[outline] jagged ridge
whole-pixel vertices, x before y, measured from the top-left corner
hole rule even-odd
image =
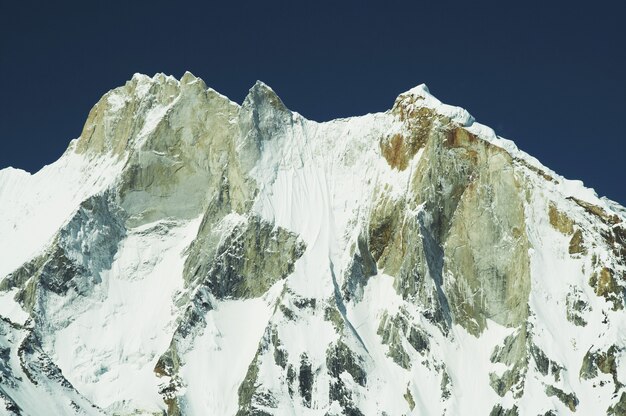
[[[9,414],[39,414],[53,408],[61,414],[297,414],[565,414],[569,412],[625,414],[626,396],[620,373],[626,258],[625,210],[575,182],[562,178],[475,120],[465,110],[441,104],[423,84],[399,96],[390,111],[323,123],[312,122],[288,110],[271,88],[257,81],[240,107],[188,72],[178,81],[172,77],[135,75],[126,85],[110,92],[92,109],[82,133],[58,162],[33,175],[11,170],[0,171],[0,231],[4,237],[0,252],[0,347],[9,364],[1,367],[0,395]]]

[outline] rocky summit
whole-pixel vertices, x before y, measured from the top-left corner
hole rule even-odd
[[[626,415],[626,209],[576,182],[562,177],[473,119],[464,109],[440,103],[423,84],[400,95],[387,112],[314,123],[287,108],[271,88],[258,81],[240,106],[188,72],[180,80],[160,74],[153,77],[137,74],[123,86],[108,92],[92,109],[82,131],[59,160],[34,174],[11,168],[0,170],[0,415],[491,415]]]

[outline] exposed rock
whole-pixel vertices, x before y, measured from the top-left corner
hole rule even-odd
[[[453,218],[453,226],[446,244],[450,251],[451,256],[445,267],[456,278],[455,283],[448,292],[449,300],[454,306],[456,319],[472,332],[478,335],[484,328],[484,319],[488,317],[496,322],[509,326],[516,326],[524,322],[527,314],[527,299],[530,288],[529,268],[527,256],[528,244],[525,234],[523,204],[515,190],[519,187],[511,169],[506,167],[511,161],[496,151],[493,156],[487,156],[489,161],[486,176],[479,175],[477,180],[468,186],[461,199],[457,213]],[[503,172],[495,183],[483,183],[482,179],[490,176],[492,171],[499,170]],[[496,199],[492,198],[496,194],[501,195]]]
[[[194,269],[191,280],[204,282],[212,294],[218,298],[243,298],[256,297],[265,293],[276,281],[284,278],[292,272],[295,261],[303,254],[305,246],[303,242],[294,234],[266,222],[254,215],[241,224],[236,224],[228,234],[222,237],[222,242],[217,248],[212,262],[208,264],[199,264]],[[193,267],[190,262],[187,267]]]
[[[404,347],[405,340],[408,348],[413,347],[414,350],[423,355],[427,354],[430,348],[430,342],[428,337],[425,332],[410,324],[405,311],[391,317],[386,313],[382,316],[379,324],[377,333],[381,338],[382,343],[389,346],[388,354],[397,364],[406,369],[411,368],[411,360]]]
[[[389,346],[388,354],[397,364],[406,369],[411,368],[411,361],[403,346],[404,335],[407,329],[407,324],[404,318],[399,314],[392,318],[391,318],[385,313],[381,319],[377,333],[381,336],[382,343]]]
[[[376,262],[373,257],[368,246],[367,242],[363,236],[357,237],[357,243],[351,263],[347,269],[345,275],[344,282],[342,286],[342,293],[347,302],[353,299],[360,300],[363,293],[363,288],[367,283],[368,278],[377,274]],[[389,238],[384,234],[390,230],[385,231],[385,225],[381,225],[382,227],[374,232],[370,241],[379,246],[384,246],[386,238]],[[377,253],[379,258],[381,253]],[[379,247],[377,250],[381,250]]]
[[[518,416],[519,412],[517,406],[513,406],[512,408],[503,408],[500,404],[496,404],[493,408],[490,413],[489,416]]]
[[[626,415],[626,392],[622,392],[622,393],[618,401],[618,402],[611,406],[607,409],[607,416],[622,416]]]
[[[444,401],[445,400],[449,399],[451,395],[451,391],[452,385],[450,378],[448,374],[444,369],[442,372],[442,376],[440,385],[441,391],[441,397]]]
[[[585,313],[591,310],[589,304],[582,299],[581,300],[582,293],[581,289],[573,288],[571,292],[567,294],[566,301],[566,314],[568,321],[569,321],[578,326],[582,326],[583,327],[587,325],[587,321],[583,318]]]
[[[524,386],[524,380],[528,365],[527,350],[527,333],[525,328],[523,328],[505,338],[503,345],[495,347],[490,359],[492,363],[500,363],[504,364],[509,368],[500,375],[493,373],[489,373],[490,384],[493,389],[498,395],[502,397],[509,391],[513,391],[514,397],[518,397],[522,394]]]
[[[38,293],[41,289],[59,295],[64,295],[71,290],[77,294],[85,295],[101,282],[100,273],[110,267],[119,244],[127,232],[123,224],[125,213],[118,208],[112,200],[112,195],[108,194],[97,195],[83,202],[73,217],[59,232],[48,250],[16,270],[0,283],[0,290],[20,289],[15,298],[28,310],[33,310],[37,301],[45,302],[45,294]]]
[[[279,366],[284,369],[285,369],[288,363],[288,352],[281,343],[278,333],[275,328],[272,332],[272,337],[271,341],[274,348],[274,360],[275,364]],[[310,370],[310,363],[308,363],[309,367]]]
[[[298,378],[299,382],[299,392],[305,406],[310,408],[311,406],[312,393],[314,378],[311,367],[311,364],[306,354],[303,354],[301,358],[299,374]]]
[[[584,241],[582,233],[580,229],[577,229],[572,236],[569,245],[569,253],[573,255],[576,254],[586,254],[586,249],[584,245]]]
[[[617,224],[621,222],[620,218],[614,214],[608,214],[603,208],[580,199],[573,197],[568,197],[568,199],[572,200],[583,208],[589,213],[599,218],[604,222],[612,225]]]
[[[401,171],[406,169],[409,162],[425,144],[433,127],[433,123],[437,116],[431,109],[414,104],[419,98],[412,95],[400,95],[396,101],[391,112],[398,117],[400,121],[404,122],[405,130],[403,133],[395,133],[380,140],[380,149],[383,156],[387,161],[391,167]]]
[[[570,411],[575,412],[579,402],[578,399],[574,393],[566,393],[562,390],[558,388],[551,385],[546,385],[545,391],[547,396],[555,396],[564,404],[568,407]]]
[[[344,343],[339,341],[327,349],[326,362],[330,375],[338,379],[344,371],[348,373],[356,383],[362,386],[365,386],[367,379],[366,373],[362,366],[362,360]]]
[[[407,388],[406,392],[403,396],[407,402],[411,411],[412,410],[415,408],[415,402],[411,393],[408,387]]]
[[[329,415],[455,414],[460,412],[509,416],[526,412],[530,393],[545,390],[546,395],[532,396],[533,410],[555,416],[559,399],[571,411],[595,408],[610,414],[624,414],[620,334],[626,279],[626,210],[571,181],[566,182],[460,109],[439,103],[423,85],[399,96],[391,111],[317,124],[289,110],[270,87],[257,81],[240,107],[187,72],[182,78],[136,76],[123,87],[109,92],[92,110],[80,136],[59,161],[34,175],[0,170],[0,233],[5,243],[0,263],[0,377],[0,412],[32,414],[35,400],[61,414],[216,414],[267,415],[311,413]],[[38,203],[61,213],[48,225]],[[587,352],[582,363],[571,361],[583,353],[561,354],[569,350]],[[470,365],[472,373],[457,373],[460,365]],[[22,241],[32,234],[32,251]],[[57,179],[63,185],[45,192]],[[5,241],[16,241],[16,251]]]
[[[411,326],[409,334],[407,339],[410,345],[418,352],[423,354],[429,351],[430,347],[430,343],[428,337],[426,333],[414,327]]]
[[[331,322],[338,333],[342,332],[344,328],[344,321],[341,314],[335,306],[327,306],[324,311],[324,319]]]
[[[617,356],[620,351],[615,345],[613,345],[605,351],[593,351],[589,350],[585,355],[579,372],[580,379],[591,379],[596,378],[598,374],[598,370],[605,374],[610,374],[613,379],[615,394],[622,387],[622,383],[619,381],[617,371]]]
[[[236,416],[245,416],[255,414],[256,411],[255,406],[255,395],[259,394],[258,390],[259,386],[257,386],[259,352],[258,351],[254,359],[250,364],[244,380],[239,387],[238,392],[238,398],[239,408]]]
[[[613,310],[623,309],[623,301],[622,289],[618,284],[614,277],[612,270],[606,267],[602,267],[599,272],[594,272],[590,278],[589,283],[594,289],[596,294],[603,297],[608,301],[613,302]]]
[[[558,210],[554,204],[555,203],[549,203],[549,216],[550,224],[557,230],[563,234],[567,235],[571,235],[574,231],[574,225],[572,220],[565,213]]]
[[[550,182],[557,183],[557,180],[555,179],[551,176],[544,170],[535,166],[534,166],[523,159],[519,158],[514,158],[515,162],[521,165],[535,173],[545,180]]]

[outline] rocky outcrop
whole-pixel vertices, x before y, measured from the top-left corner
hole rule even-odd
[[[125,214],[115,203],[110,192],[101,195],[97,195],[83,202],[73,217],[58,233],[54,241],[46,252],[30,261],[6,277],[0,284],[0,290],[7,291],[18,287],[16,298],[28,311],[35,308],[38,302],[45,303],[45,292],[51,292],[59,296],[66,296],[70,290],[76,295],[86,295],[101,281],[100,273],[110,267],[117,250],[119,242],[124,238],[126,231],[124,225]],[[40,308],[37,312],[43,312]]]
[[[624,414],[626,381],[621,378],[624,346],[618,330],[623,326],[626,283],[626,209],[549,170],[458,108],[443,105],[421,85],[399,96],[388,112],[321,123],[312,122],[289,110],[271,88],[258,81],[240,106],[210,88],[188,72],[181,78],[136,75],[124,86],[107,93],[91,111],[81,135],[48,173],[97,166],[99,173],[65,181],[79,202],[57,218],[51,234],[33,232],[37,254],[17,253],[27,261],[0,279],[0,408],[8,414],[38,414],[37,402],[63,414],[275,415],[290,414],[358,415],[433,414]],[[41,191],[19,174],[0,176],[25,188],[20,201],[0,193],[0,204],[33,213]],[[3,238],[23,238],[11,222],[20,215],[0,219]]]
[[[195,282],[200,279],[216,299],[257,297],[262,295],[278,280],[284,278],[293,272],[294,263],[302,254],[305,248],[304,244],[296,235],[253,216],[246,219],[241,223],[236,224],[226,235],[222,235],[220,243],[208,264],[201,262],[195,266],[188,265],[193,269],[193,275],[189,278]]]

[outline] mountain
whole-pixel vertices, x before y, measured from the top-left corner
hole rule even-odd
[[[626,415],[626,318],[626,209],[576,182],[565,179],[473,119],[465,110],[440,103],[423,84],[400,95],[388,112],[317,123],[289,110],[269,86],[257,81],[240,106],[207,86],[188,72],[182,78],[136,75],[124,86],[110,91],[92,108],[82,132],[58,161],[33,174],[8,167],[0,173],[0,414],[19,415],[508,415]]]

